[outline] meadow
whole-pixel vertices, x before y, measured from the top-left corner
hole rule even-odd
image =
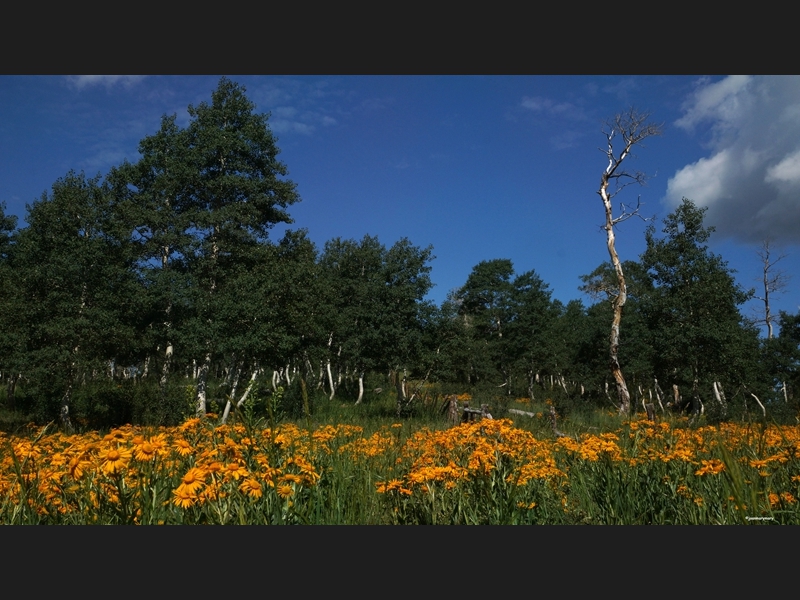
[[[557,436],[548,418],[550,404],[521,398],[507,404],[530,414],[449,425],[436,407],[400,421],[378,407],[343,405],[294,422],[240,412],[225,426],[214,416],[190,418],[176,427],[123,426],[106,431],[60,432],[51,425],[0,434],[0,524],[743,524],[800,524],[800,427],[760,420],[711,424],[665,413],[651,423],[642,413],[625,420],[608,411],[559,419]]]

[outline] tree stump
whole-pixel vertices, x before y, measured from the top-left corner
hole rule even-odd
[[[443,414],[445,415],[448,422],[454,425],[458,424],[461,420],[459,413],[458,401],[456,395],[450,395],[446,400],[443,409]]]

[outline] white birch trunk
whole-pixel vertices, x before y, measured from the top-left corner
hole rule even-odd
[[[624,208],[622,214],[615,218],[613,214],[611,199],[620,189],[620,179],[629,179],[629,183],[643,183],[643,175],[624,171],[621,166],[630,154],[632,148],[647,138],[661,133],[661,126],[646,123],[649,115],[638,113],[632,108],[627,114],[618,114],[606,129],[608,164],[601,177],[601,182],[598,192],[604,205],[607,249],[617,278],[617,294],[612,301],[613,313],[609,343],[610,368],[616,384],[620,414],[628,414],[630,410],[630,394],[619,361],[620,328],[622,312],[627,299],[626,283],[621,261],[616,250],[614,227],[620,222],[638,213],[638,207],[630,214]],[[623,147],[619,154],[614,154],[613,139],[616,134],[622,137]],[[613,180],[617,186],[616,192],[609,192],[609,186]]]
[[[402,414],[402,409],[405,403],[406,399],[405,377],[401,376],[398,371],[396,374],[396,379],[395,383],[397,398],[396,405],[397,403],[397,417],[400,418]]]
[[[260,372],[260,369],[256,362],[247,387],[242,396],[236,404],[237,408],[239,408],[243,405],[250,393]],[[233,392],[226,403],[221,420],[222,425],[226,423],[235,397]]]
[[[201,417],[206,414],[207,404],[207,380],[211,359],[211,354],[209,351],[205,357],[204,361],[197,374],[196,414],[196,415]]]
[[[69,414],[69,408],[71,397],[72,387],[72,383],[70,382],[62,399],[60,411],[60,420],[63,427],[69,432],[73,431],[71,420]]]
[[[721,408],[723,417],[727,416],[727,404],[725,396],[720,383],[713,381],[712,386],[715,397]]]
[[[330,393],[329,400],[333,400],[335,393],[336,387],[335,387],[332,374],[331,362],[328,358],[326,366],[330,389]]]
[[[662,414],[664,414],[665,410],[663,403],[662,404],[663,391],[660,387],[657,378],[654,378],[654,387],[657,401],[661,410]]]
[[[236,404],[237,408],[241,407],[247,399],[255,384],[256,380],[258,376],[261,372],[260,368],[256,366],[246,389],[242,396]]]
[[[763,416],[766,417],[766,411],[765,407],[757,396],[751,392],[750,393],[750,394],[755,400],[758,404],[762,411]]]
[[[359,392],[357,400],[355,404],[357,405],[360,404],[363,398],[364,392],[364,376],[363,372],[361,373],[360,373],[358,378],[359,388]]]
[[[231,390],[229,396],[229,403],[233,399],[235,399],[236,393],[237,388],[241,372],[241,364],[235,368],[233,374],[231,384]]]

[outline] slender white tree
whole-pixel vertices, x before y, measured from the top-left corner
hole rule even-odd
[[[662,126],[649,122],[650,114],[639,112],[631,107],[627,112],[620,113],[606,123],[602,131],[606,138],[606,147],[600,149],[607,155],[608,163],[601,176],[600,186],[597,193],[601,196],[605,213],[605,223],[602,228],[606,231],[608,252],[617,277],[618,291],[613,300],[613,316],[610,337],[609,355],[611,371],[616,384],[620,414],[627,414],[630,410],[630,394],[618,358],[621,316],[627,297],[626,284],[622,264],[616,251],[614,227],[621,222],[639,214],[640,202],[634,209],[621,204],[621,213],[614,217],[612,200],[622,189],[632,184],[644,185],[646,178],[643,172],[625,170],[622,166],[624,161],[629,157],[634,146],[641,145],[646,138],[662,134]]]
[[[773,258],[771,251],[769,240],[765,240],[757,253],[762,262],[763,268],[763,275],[761,279],[763,286],[764,296],[755,296],[755,298],[762,301],[764,305],[763,317],[757,318],[755,322],[759,324],[766,324],[768,331],[768,339],[773,339],[774,335],[773,323],[777,320],[771,311],[770,302],[770,295],[778,294],[783,292],[787,286],[789,281],[789,276],[782,271],[773,269],[779,261],[786,257],[786,253]]]

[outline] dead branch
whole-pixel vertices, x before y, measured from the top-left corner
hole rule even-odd
[[[621,261],[616,250],[614,226],[638,213],[641,202],[637,201],[637,208],[630,212],[623,206],[621,215],[614,217],[611,199],[625,187],[634,183],[644,184],[646,178],[643,173],[624,170],[621,166],[635,145],[640,145],[648,137],[661,134],[662,125],[649,122],[650,113],[638,111],[632,107],[626,112],[619,113],[612,119],[606,122],[603,131],[608,145],[604,151],[609,162],[601,177],[600,187],[597,192],[602,198],[605,215],[605,224],[603,228],[606,232],[608,252],[616,275],[618,293],[613,300],[613,316],[609,341],[610,368],[616,384],[620,415],[630,412],[630,394],[618,359],[619,337],[622,310],[627,298],[626,284]],[[622,137],[622,148],[617,152],[614,146],[615,135]],[[613,180],[616,190],[610,193],[609,186]]]
[[[788,284],[790,277],[782,271],[774,271],[773,268],[778,262],[788,255],[782,254],[775,259],[771,259],[770,239],[763,242],[761,249],[756,252],[763,264],[763,274],[761,281],[764,291],[763,297],[754,294],[754,298],[761,300],[764,304],[764,314],[763,318],[756,317],[753,322],[757,324],[763,324],[767,326],[768,330],[768,339],[774,338],[773,327],[774,317],[771,312],[770,299],[770,294],[778,294],[783,292]]]

